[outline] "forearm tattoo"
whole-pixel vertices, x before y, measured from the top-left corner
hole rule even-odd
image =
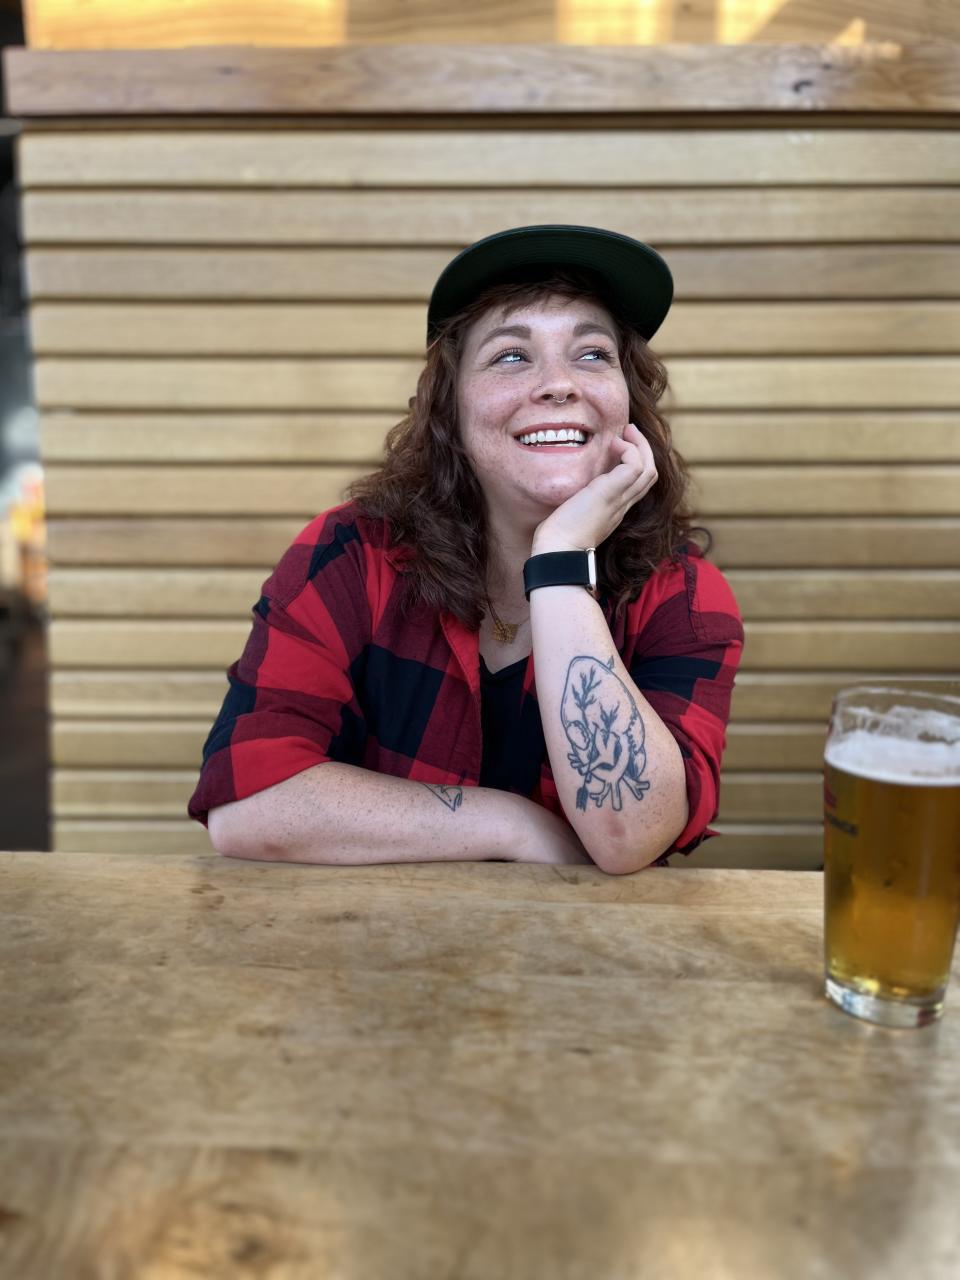
[[[599,809],[609,797],[612,809],[618,811],[622,808],[622,787],[641,800],[651,783],[640,778],[646,767],[645,737],[643,721],[632,695],[614,670],[615,657],[604,663],[594,657],[580,655],[569,664],[561,706],[561,721],[569,744],[568,761],[583,780],[575,798],[577,810],[585,810],[590,798]]]
[[[463,792],[460,786],[451,786],[440,784],[433,784],[421,783],[453,812],[462,804]]]

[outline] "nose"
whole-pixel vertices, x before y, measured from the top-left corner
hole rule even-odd
[[[565,368],[559,368],[549,373],[536,387],[532,397],[538,402],[544,403],[552,400],[558,403],[562,403],[569,399],[578,399],[579,395],[576,382]]]

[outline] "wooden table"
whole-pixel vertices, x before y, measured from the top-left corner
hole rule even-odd
[[[782,1280],[795,1277],[909,1280],[960,1275],[960,987],[941,1025],[908,1033],[869,1027],[837,1011],[821,997],[821,879],[818,873],[668,869],[615,879],[592,869],[485,863],[341,869],[187,855],[0,854],[0,1274],[20,1280],[174,1280],[203,1277],[327,1280]]]

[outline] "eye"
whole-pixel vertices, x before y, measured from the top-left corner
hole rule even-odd
[[[608,349],[600,347],[594,347],[583,353],[580,359],[590,358],[593,361],[603,361],[608,363],[612,363],[614,359],[613,353]]]
[[[525,353],[520,349],[514,348],[500,352],[491,360],[491,364],[504,363],[516,363],[526,358]]]

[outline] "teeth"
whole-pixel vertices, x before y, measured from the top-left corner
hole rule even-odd
[[[561,428],[559,429],[546,429],[527,433],[518,437],[519,443],[530,446],[540,444],[569,444],[574,446],[586,443],[587,439],[586,433],[576,428]]]

